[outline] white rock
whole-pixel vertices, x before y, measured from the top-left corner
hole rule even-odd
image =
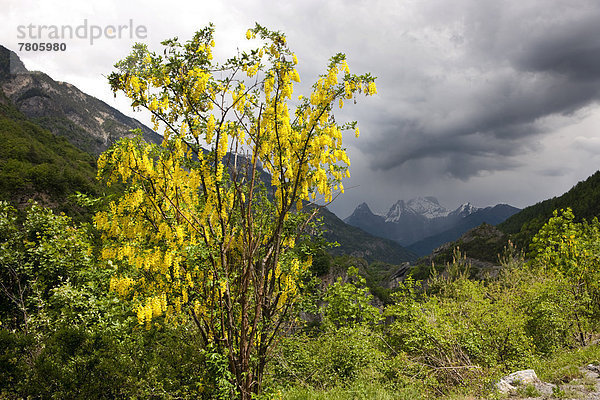
[[[524,370],[515,372],[503,378],[498,382],[497,382],[496,386],[501,393],[507,393],[511,391],[511,390],[515,390],[517,386],[524,385],[539,383],[540,381],[533,369]]]
[[[496,386],[499,392],[504,393],[508,393],[516,389],[517,388],[511,385],[503,379],[500,380],[500,381],[496,383]]]

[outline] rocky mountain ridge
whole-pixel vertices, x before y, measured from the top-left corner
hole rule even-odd
[[[485,222],[494,225],[500,223],[520,210],[508,205],[502,204],[491,207],[479,208],[468,202],[461,205],[454,210],[450,210],[440,204],[436,198],[429,196],[397,201],[385,215],[374,214],[366,203],[360,204],[350,216],[344,220],[347,224],[363,229],[373,235],[393,240],[405,247],[414,246],[410,249],[418,255],[428,254],[437,247],[446,242],[455,240],[468,230]]]
[[[162,137],[138,121],[125,115],[102,101],[83,92],[70,83],[56,81],[43,72],[29,71],[14,52],[0,45],[0,89],[6,97],[16,108],[33,122],[59,136],[65,137],[74,145],[84,151],[96,156],[105,150],[119,138],[132,135],[131,130],[140,129],[146,142],[162,143]]]
[[[407,201],[401,200],[397,201],[389,210],[385,217],[385,222],[390,222],[395,223],[401,221],[403,215],[420,215],[427,219],[431,219],[448,217],[450,215],[462,215],[466,216],[478,209],[469,203],[463,204],[453,211],[449,210],[442,206],[436,198],[431,196],[426,197],[417,197]]]

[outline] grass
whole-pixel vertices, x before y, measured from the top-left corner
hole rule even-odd
[[[387,386],[377,382],[357,382],[347,387],[343,386],[327,389],[322,389],[295,387],[290,388],[280,391],[282,400],[369,400],[373,399],[382,400],[411,400],[428,399],[428,397],[415,387],[396,388]]]
[[[574,380],[584,378],[579,368],[589,364],[599,364],[600,356],[600,345],[591,345],[585,347],[569,350],[560,351],[548,358],[544,359],[538,359],[533,367],[539,378],[543,381],[558,384],[570,382]]]
[[[542,394],[536,389],[534,385],[530,384],[527,384],[529,385],[519,387],[518,392],[518,394],[522,396],[523,397],[538,397]]]
[[[589,364],[600,364],[600,345],[591,345],[586,347],[560,351],[549,357],[537,359],[531,366],[542,381],[558,384],[554,394],[555,398],[568,398],[582,394],[564,384],[571,383],[581,385],[587,390],[593,390],[595,381],[588,378],[578,369]],[[415,400],[432,398],[430,393],[423,393],[421,388],[414,386],[396,387],[378,382],[369,382],[359,380],[346,385],[342,383],[338,387],[322,389],[295,386],[280,390],[280,400],[365,400],[369,399],[392,400]],[[472,400],[481,398],[481,387],[463,387],[459,392],[450,393],[443,398],[455,400]],[[539,396],[539,392],[534,387],[529,385],[520,389],[519,394],[526,397]],[[498,393],[488,393],[484,398],[498,398]]]

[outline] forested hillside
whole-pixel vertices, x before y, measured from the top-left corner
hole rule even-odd
[[[35,124],[17,110],[8,99],[4,98],[0,104],[0,198],[17,205],[24,205],[30,198],[57,210],[77,212],[75,205],[69,200],[69,196],[77,191],[91,195],[99,195],[99,185],[96,180],[96,162],[94,157],[74,147],[65,138],[57,136]]]
[[[528,243],[535,234],[552,215],[553,211],[563,209],[570,207],[578,219],[585,219],[589,221],[600,215],[600,170],[585,180],[578,183],[571,189],[563,195],[546,200],[525,208],[502,223],[497,227],[508,234],[516,234],[516,240],[522,244]]]
[[[378,261],[387,263],[398,264],[416,259],[416,255],[392,240],[374,236],[360,229],[345,223],[326,208],[321,208],[318,215],[322,218],[324,231],[323,235],[326,240],[332,243],[338,243],[338,246],[330,248],[330,253],[334,255],[350,255],[356,257],[363,258],[369,262],[373,262]]]

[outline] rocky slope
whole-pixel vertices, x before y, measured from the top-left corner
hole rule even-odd
[[[600,400],[600,367],[595,364],[588,364],[587,366],[576,368],[578,376],[566,381],[561,381],[560,384],[545,382],[539,379],[534,370],[526,370],[518,371],[509,375],[498,382],[496,386],[499,392],[507,399],[520,399],[539,400],[559,398],[564,399],[595,400]]]
[[[54,80],[42,72],[28,71],[15,53],[0,45],[0,90],[16,108],[33,122],[57,135],[64,137],[80,149],[94,155],[98,155],[121,137],[131,136],[130,130],[140,129],[145,140],[159,144],[163,138],[136,120],[125,115],[102,101],[84,93],[71,84]]]

